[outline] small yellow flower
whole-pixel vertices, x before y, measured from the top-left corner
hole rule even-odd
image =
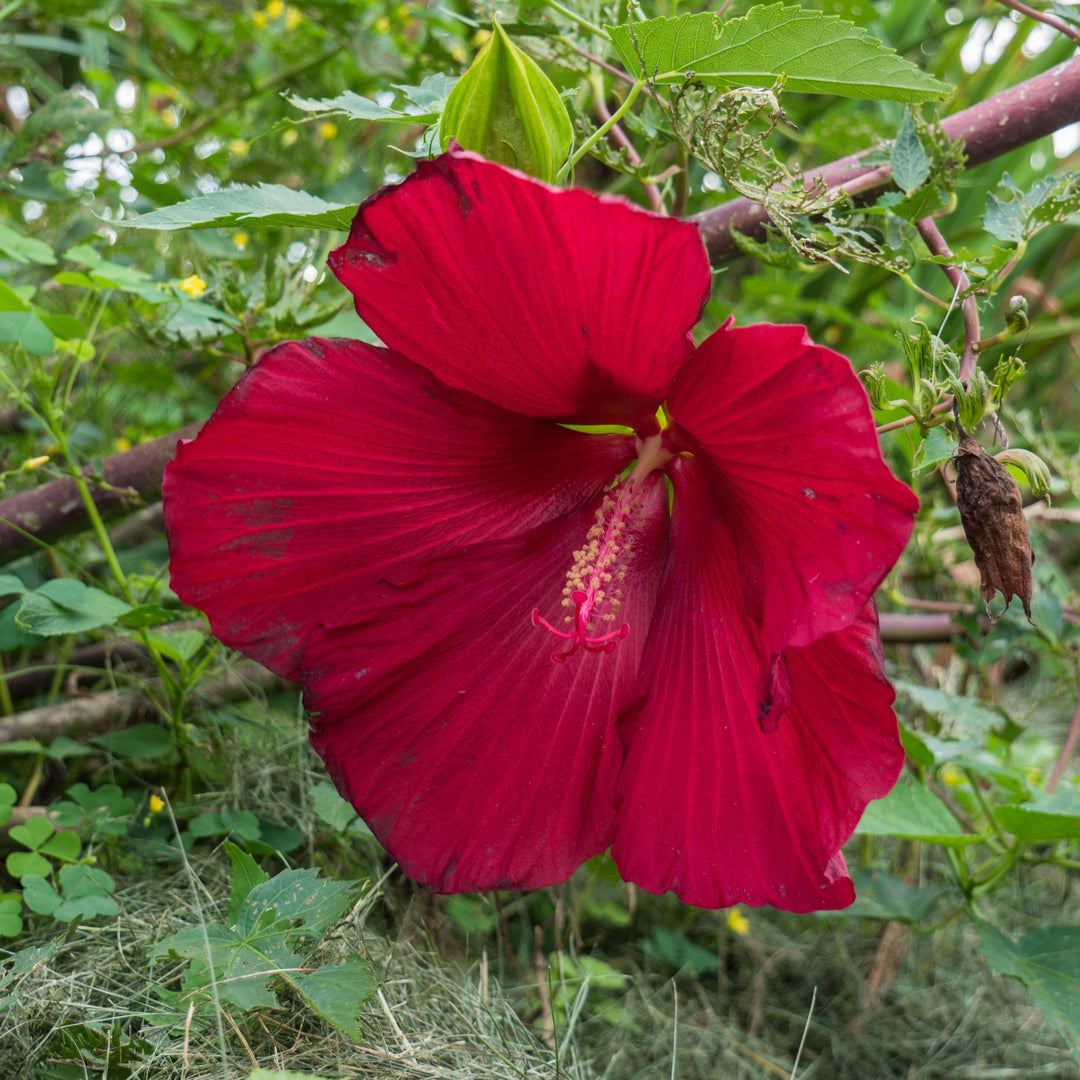
[[[320,137],[326,140],[334,138],[338,132],[338,127],[333,121],[323,121],[318,126],[317,130]]]
[[[491,36],[491,32],[486,29],[479,29],[473,37],[472,42],[473,46],[478,48],[485,44]]]
[[[285,11],[285,4],[284,0],[268,0],[265,10],[267,16],[271,19],[276,19],[281,17]]]
[[[193,274],[176,285],[178,289],[193,298],[198,298],[206,291],[207,283],[200,277],[196,274]]]
[[[20,467],[22,471],[33,471],[45,465],[50,459],[50,455],[42,455],[25,460]]]
[[[745,915],[740,911],[738,907],[733,907],[728,910],[726,917],[726,924],[729,929],[739,936],[745,936],[749,930],[749,921]]]
[[[381,16],[372,23],[372,28],[378,33],[387,33],[390,28],[390,22],[389,18],[385,16]]]
[[[114,445],[117,451],[121,452],[125,452],[131,449],[132,445],[130,439],[123,437],[119,437],[114,440]]]
[[[259,29],[263,29],[267,27],[269,20],[265,12],[258,10],[252,13],[251,18],[255,27]]]
[[[249,142],[243,139],[232,139],[228,144],[229,153],[233,156],[238,157],[243,157],[248,154],[250,147]]]
[[[152,814],[158,814],[164,809],[165,803],[157,794],[151,794],[149,801],[149,808]]]
[[[966,783],[967,779],[961,768],[952,762],[946,762],[942,767],[940,773],[940,778],[946,785],[953,786],[961,785]]]
[[[233,242],[237,249],[241,251],[245,250],[249,239],[249,237],[246,231],[239,231],[233,235]]]
[[[459,44],[450,47],[450,56],[457,63],[463,65],[467,63],[468,59],[468,55],[463,47]]]
[[[1024,769],[1025,776],[1029,783],[1036,785],[1040,783],[1042,779],[1042,771],[1039,767],[1029,766]]]
[[[292,5],[287,5],[285,13],[285,26],[287,30],[291,31],[296,29],[303,20],[303,16],[300,10]]]
[[[286,147],[290,147],[297,141],[298,135],[294,127],[283,132],[281,138],[282,145]]]
[[[168,105],[161,113],[161,118],[169,127],[176,128],[179,124],[179,115],[174,107]]]

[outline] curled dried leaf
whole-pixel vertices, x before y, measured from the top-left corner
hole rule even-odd
[[[1015,594],[1021,598],[1026,615],[1031,618],[1032,566],[1033,559],[1026,520],[1023,513],[1019,487],[1005,467],[986,452],[973,437],[965,433],[961,437],[956,459],[957,475],[957,502],[963,528],[980,573],[982,594],[989,614],[989,603],[999,589],[1002,593],[1007,605]]]

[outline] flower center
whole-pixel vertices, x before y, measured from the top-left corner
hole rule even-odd
[[[617,626],[628,562],[634,546],[632,523],[641,506],[638,496],[639,486],[649,473],[665,464],[673,455],[661,446],[661,434],[638,441],[638,460],[628,478],[605,495],[585,539],[583,548],[574,552],[574,562],[568,573],[562,593],[562,605],[568,612],[563,619],[564,629],[560,629],[541,616],[539,609],[534,609],[531,616],[533,625],[547,630],[569,645],[552,654],[552,660],[561,663],[580,648],[589,652],[611,653],[629,633],[629,623],[623,622]]]

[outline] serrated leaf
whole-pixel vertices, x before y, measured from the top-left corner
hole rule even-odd
[[[132,610],[130,605],[106,592],[70,578],[51,579],[33,592],[25,594],[15,617],[16,625],[21,629],[43,636],[77,633],[113,624],[118,616]]]
[[[919,140],[910,110],[905,110],[904,120],[893,146],[890,162],[893,180],[905,194],[910,194],[922,185],[930,175],[930,160]]]
[[[123,222],[125,227],[161,230],[231,226],[256,221],[268,225],[341,230],[347,232],[358,206],[332,203],[305,192],[274,184],[261,184],[257,186],[239,186],[181,202]]]
[[[690,78],[702,83],[732,87],[749,86],[771,88],[783,74],[786,90],[861,98],[894,100],[912,103],[945,98],[952,88],[927,74],[855,26],[836,17],[779,4],[754,8],[744,17],[725,21],[709,12],[608,27],[612,43],[624,65],[635,77],[654,77],[661,83],[681,83]]]
[[[291,104],[304,111],[339,115],[371,122],[384,122],[431,123],[438,119],[457,80],[443,73],[436,73],[425,78],[418,87],[392,84],[407,103],[401,108],[384,106],[349,90],[330,99],[311,99],[288,94],[284,95]]]
[[[958,441],[948,434],[941,425],[930,429],[926,437],[922,442],[916,454],[913,469],[914,475],[919,476],[924,475],[932,469],[955,456],[958,446]]]
[[[907,885],[900,878],[880,870],[855,867],[851,869],[851,876],[856,892],[856,900],[851,906],[843,911],[843,916],[867,917],[913,924],[928,916],[941,896],[950,890],[942,887]]]
[[[871,802],[867,807],[855,832],[865,835],[884,835],[929,842],[946,846],[959,846],[978,841],[978,836],[965,833],[957,820],[942,802],[922,784],[901,782],[885,798]]]
[[[357,1021],[365,1002],[374,993],[376,986],[368,965],[358,957],[350,956],[343,964],[336,966],[324,966],[309,974],[297,977],[292,983],[307,1005],[318,1015],[355,1041],[361,1041],[362,1035]]]
[[[893,685],[899,693],[939,720],[952,736],[964,734],[983,734],[1005,723],[1005,718],[999,712],[977,699],[963,695],[926,687],[902,680],[896,680]]]
[[[1015,942],[987,922],[977,921],[980,939],[979,948],[992,967],[1001,974],[1018,979],[1028,988],[1040,1009],[1069,1046],[1076,1060],[1080,1063],[1080,927],[1070,926],[1047,927],[1031,932]]]
[[[273,910],[279,919],[298,920],[297,933],[316,938],[321,937],[328,927],[338,920],[351,903],[353,884],[320,878],[317,869],[304,870],[285,870],[252,889],[241,908],[235,924],[241,933],[252,933],[259,919],[265,911]]]
[[[227,912],[230,922],[235,923],[239,916],[241,907],[253,888],[269,880],[269,874],[260,868],[249,854],[230,841],[226,841],[224,846],[232,866],[232,885]]]
[[[994,819],[1003,828],[1021,840],[1032,842],[1048,842],[1080,839],[1080,796],[1075,789],[1063,787],[1050,794],[1040,792],[1028,802],[1018,805],[998,805],[993,808]]]

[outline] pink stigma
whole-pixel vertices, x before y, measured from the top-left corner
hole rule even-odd
[[[597,636],[590,636],[587,631],[587,626],[591,613],[592,604],[587,592],[576,590],[570,595],[575,607],[574,630],[569,632],[559,631],[541,616],[538,608],[532,611],[532,622],[534,626],[544,628],[560,639],[571,642],[569,648],[553,653],[551,658],[556,662],[562,663],[580,647],[591,652],[611,653],[615,650],[618,641],[627,638],[630,624],[624,623],[618,630]]]

